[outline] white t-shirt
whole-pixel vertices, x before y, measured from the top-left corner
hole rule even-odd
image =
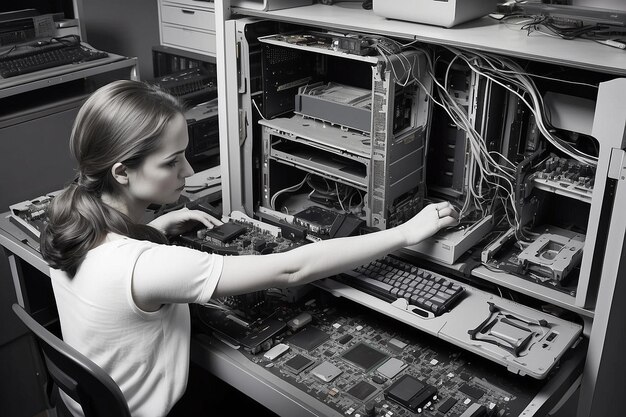
[[[127,401],[133,417],[156,417],[166,415],[185,391],[188,374],[190,339],[190,321],[188,303],[203,303],[210,299],[217,285],[223,266],[223,257],[181,247],[164,245],[127,238],[121,238],[108,241],[89,251],[72,280],[65,272],[52,269],[51,276],[64,341],[100,366],[119,386]],[[166,304],[154,312],[143,311],[134,302],[131,291],[132,279],[136,280],[135,291],[147,294],[166,294],[175,304]],[[62,393],[65,402],[75,415],[82,416],[78,404]]]

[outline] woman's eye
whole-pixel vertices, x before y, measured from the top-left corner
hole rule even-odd
[[[167,162],[166,165],[170,167],[174,167],[177,163],[178,162],[177,159],[174,159],[174,160]]]

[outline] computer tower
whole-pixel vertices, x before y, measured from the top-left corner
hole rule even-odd
[[[252,160],[244,161],[243,172],[249,171],[251,179],[260,179],[246,203],[246,211],[251,212],[257,207],[292,214],[316,205],[340,213],[351,213],[365,221],[367,225],[382,229],[402,223],[422,209],[424,196],[425,140],[431,108],[425,98],[426,92],[418,84],[429,88],[431,81],[425,70],[426,60],[423,52],[415,51],[404,54],[402,58],[392,57],[388,66],[381,57],[367,55],[373,48],[367,39],[348,38],[334,39],[332,34],[310,32],[304,37],[276,33],[255,37],[254,52],[241,57],[250,59],[250,78],[259,92],[251,91],[251,114],[259,119],[250,129],[259,140],[250,141]],[[345,48],[362,49],[360,53],[346,53],[310,46],[312,42],[334,42],[341,40]],[[403,72],[401,58],[416,63],[411,73]],[[246,27],[246,34],[255,31]],[[274,28],[263,28],[268,32]]]

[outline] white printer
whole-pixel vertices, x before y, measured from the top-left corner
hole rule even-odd
[[[238,7],[246,9],[259,10],[266,11],[270,11],[288,8],[310,5],[313,3],[313,0],[231,0],[231,7]]]
[[[388,18],[446,27],[451,27],[470,20],[478,18],[495,11],[498,0],[373,0],[373,11],[378,15]]]

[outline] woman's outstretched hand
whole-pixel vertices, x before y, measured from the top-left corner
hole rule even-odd
[[[414,245],[431,236],[443,228],[453,226],[457,224],[459,215],[452,205],[448,202],[432,203],[425,207],[417,214],[412,218],[398,227],[403,234],[406,242],[406,246]]]
[[[159,230],[167,236],[175,236],[186,232],[198,226],[198,222],[208,228],[223,224],[222,222],[214,217],[200,210],[190,210],[187,208],[183,208],[178,210],[169,212],[153,220],[149,225]]]

